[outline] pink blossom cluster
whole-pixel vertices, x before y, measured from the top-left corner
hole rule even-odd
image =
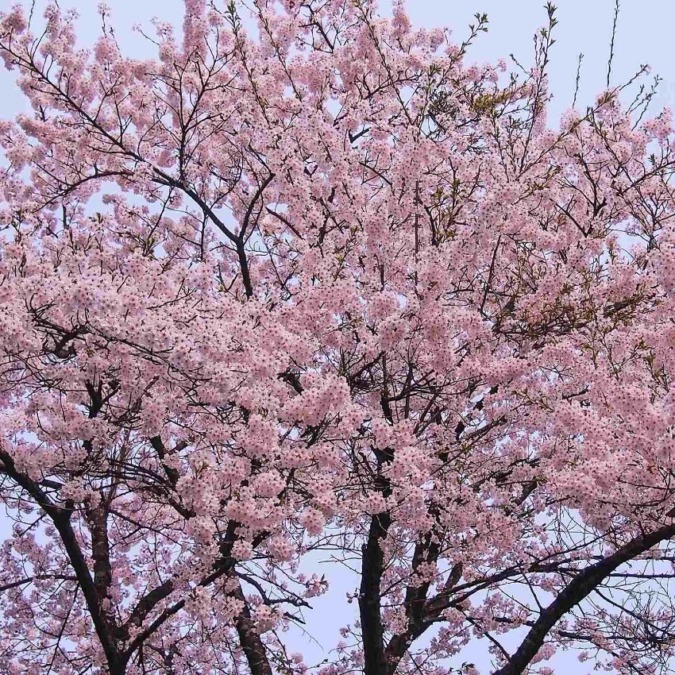
[[[13,530],[0,547],[0,661],[8,673],[195,673],[422,675],[481,672],[463,658],[466,645],[478,643],[499,673],[549,672],[557,651],[570,648],[611,673],[667,673],[674,655],[675,405],[670,389],[675,368],[675,222],[673,123],[669,111],[643,118],[646,95],[624,105],[623,90],[605,91],[587,111],[568,110],[555,130],[547,122],[547,37],[554,25],[552,6],[531,73],[509,78],[504,64],[471,66],[465,52],[486,21],[479,15],[470,39],[454,45],[444,30],[417,30],[396,1],[392,19],[381,18],[373,0],[213,2],[186,0],[182,32],[156,21],[156,60],[125,57],[102,6],[103,33],[91,50],[78,47],[76,18],[52,3],[41,20],[19,6],[0,14],[0,54],[32,106],[31,113],[0,122],[0,499]],[[346,567],[357,574],[339,644],[316,666],[288,647],[285,630],[312,619],[312,609]],[[304,565],[318,556],[328,562],[321,578]]]

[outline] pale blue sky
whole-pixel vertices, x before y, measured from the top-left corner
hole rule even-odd
[[[588,104],[604,86],[614,5],[614,0],[558,0],[558,43],[554,46],[551,74],[552,89],[556,97],[551,112],[551,121],[572,102],[578,53],[585,53],[579,102]],[[532,54],[532,34],[546,20],[542,0],[407,0],[409,13],[415,24],[429,26],[449,26],[459,41],[466,35],[466,28],[475,12],[486,12],[490,18],[490,32],[477,40],[469,55],[476,61],[493,61],[512,52],[525,63]],[[617,84],[629,78],[642,63],[647,63],[664,79],[654,108],[675,102],[675,62],[673,58],[673,27],[675,23],[675,3],[671,0],[622,0],[616,43],[613,84]],[[136,53],[147,53],[141,37],[130,30],[134,23],[146,24],[154,16],[179,23],[182,11],[182,0],[106,0],[111,7],[119,38]],[[74,7],[81,13],[83,39],[95,37],[99,24],[96,14],[97,0],[59,0],[62,7]],[[21,98],[11,86],[12,81],[5,72],[0,72],[0,83],[3,93],[2,116],[22,109]],[[16,0],[0,0],[0,8],[9,8]],[[390,0],[380,0],[384,12],[390,5]]]
[[[588,105],[604,87],[614,6],[614,0],[559,0],[557,38],[552,54],[551,87],[555,97],[548,121],[555,126],[558,117],[572,102],[578,53],[584,53],[579,103]],[[467,26],[475,12],[486,12],[490,18],[490,32],[478,39],[470,53],[470,60],[494,61],[513,52],[522,63],[529,63],[532,53],[532,35],[546,20],[542,0],[408,0],[408,11],[416,25],[450,27],[459,42],[467,34]],[[647,63],[664,79],[651,112],[675,103],[675,63],[673,59],[673,27],[675,23],[675,0],[622,0],[615,49],[612,84],[618,84],[630,78],[642,63]],[[338,573],[333,579],[333,592],[313,602],[317,610],[309,615],[308,631],[319,640],[320,644],[303,638],[293,630],[291,651],[301,651],[307,655],[309,663],[320,661],[326,648],[330,648],[336,641],[336,628],[347,620],[355,605],[345,605],[344,593],[354,589],[356,582],[350,575]],[[118,38],[133,55],[148,55],[148,46],[130,27],[137,23],[146,24],[154,16],[181,25],[182,0],[106,0],[112,11]],[[10,75],[0,69],[0,118],[10,117],[27,108]],[[75,7],[81,13],[81,32],[84,42],[90,42],[97,34],[99,23],[96,13],[97,0],[60,0],[61,7]],[[556,672],[562,675],[588,673],[593,668],[567,657],[556,661]],[[487,667],[489,659],[482,645],[471,647],[466,656],[478,666]],[[16,0],[0,0],[0,9],[8,9]],[[391,2],[384,0],[382,6],[385,12]],[[323,572],[327,566],[319,565],[318,572]]]

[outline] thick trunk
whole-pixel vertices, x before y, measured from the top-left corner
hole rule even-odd
[[[391,516],[387,513],[382,513],[372,517],[367,541],[362,548],[362,566],[359,603],[362,638],[364,654],[364,675],[384,675],[387,671],[387,665],[385,656],[384,633],[381,618],[381,579],[384,568],[384,555],[382,550],[381,543],[386,537],[391,523]]]

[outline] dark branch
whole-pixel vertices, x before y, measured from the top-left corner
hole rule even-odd
[[[675,534],[675,525],[664,526],[649,534],[635,538],[611,555],[581,571],[548,607],[544,608],[518,649],[509,660],[507,664],[495,672],[494,675],[521,675],[544,643],[547,636],[555,624],[566,614],[597,588],[599,584],[621,565],[647,551],[664,540],[672,538]]]

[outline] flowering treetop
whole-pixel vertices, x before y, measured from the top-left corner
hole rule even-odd
[[[467,40],[455,45],[445,30],[414,30],[399,2],[384,20],[371,0],[186,1],[182,33],[157,21],[155,60],[126,58],[102,6],[103,31],[92,50],[78,47],[75,17],[49,4],[42,23],[20,6],[0,15],[0,54],[32,106],[32,113],[0,122],[4,162],[0,176],[0,498],[13,528],[0,550],[0,659],[10,673],[420,674],[477,673],[460,652],[473,640],[490,652],[496,674],[546,673],[546,662],[558,649],[571,648],[613,673],[667,673],[675,642],[672,590],[675,524],[673,407],[675,251],[672,126],[668,111],[647,120],[648,93],[622,105],[619,88],[605,92],[585,111],[569,110],[555,131],[546,120],[546,72],[555,13],[537,37],[535,66],[523,76],[466,62],[466,51],[488,20],[479,14]],[[355,616],[338,647],[320,664],[305,662],[280,631],[290,623],[312,619],[311,599],[325,591],[344,563],[356,571]],[[303,563],[323,552],[334,561],[320,578]]]

